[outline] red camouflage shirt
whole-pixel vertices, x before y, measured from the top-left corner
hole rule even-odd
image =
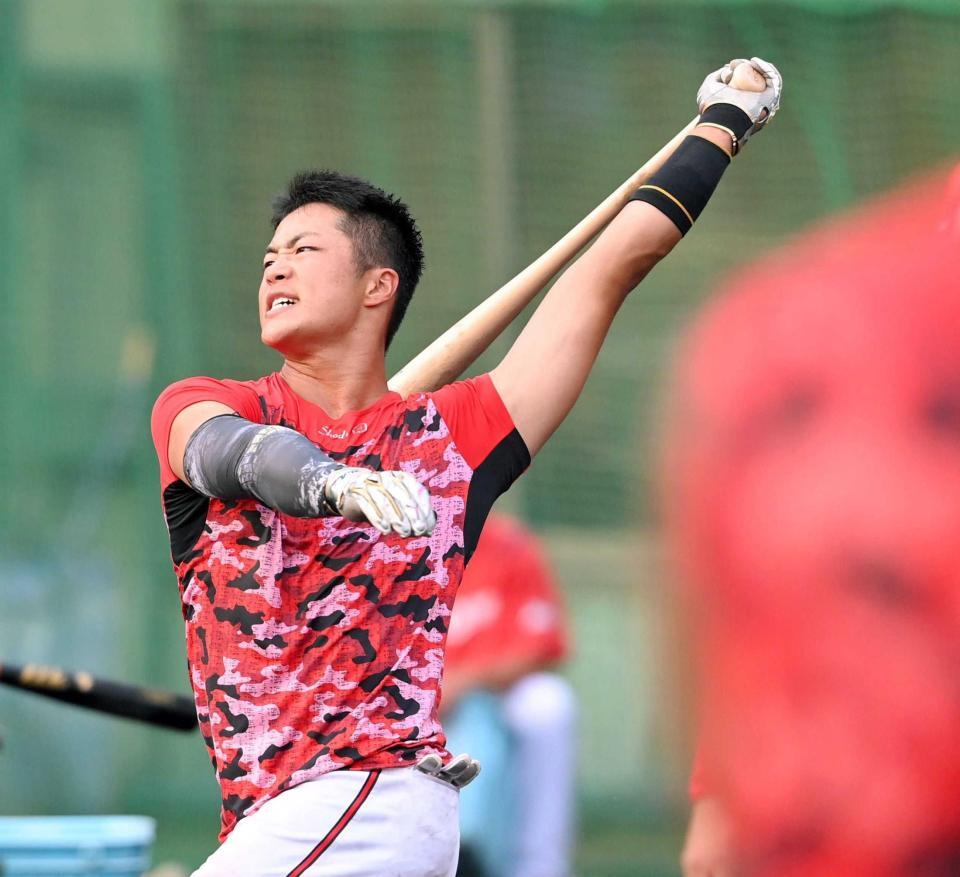
[[[437,718],[447,626],[457,588],[492,503],[529,465],[529,454],[488,375],[406,399],[389,392],[370,407],[335,419],[294,393],[278,373],[250,382],[194,378],[171,385],[156,401],[151,428],[160,463],[162,497],[185,620],[188,662],[200,724],[222,791],[222,840],[239,820],[285,789],[339,768],[369,769],[405,766],[432,752],[446,757],[445,738]],[[252,422],[284,425],[300,431],[332,458],[350,465],[410,472],[429,488],[438,525],[430,536],[403,538],[337,517],[313,519],[287,516],[251,500],[231,502],[201,496],[171,471],[166,453],[173,419],[187,406],[203,400],[221,401]]]

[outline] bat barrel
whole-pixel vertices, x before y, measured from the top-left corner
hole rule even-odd
[[[2,664],[0,668],[0,683],[49,698],[105,713],[180,731],[189,731],[198,727],[193,699],[171,692],[100,679],[85,672],[71,673],[61,668],[38,665],[20,665]]]

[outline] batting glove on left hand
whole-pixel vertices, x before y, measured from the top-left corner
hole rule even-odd
[[[408,473],[401,471],[378,472],[356,467],[344,467],[328,476],[324,489],[325,499],[336,512],[349,520],[369,523],[385,534],[393,532],[403,537],[428,535],[433,531],[436,521],[427,489]]]

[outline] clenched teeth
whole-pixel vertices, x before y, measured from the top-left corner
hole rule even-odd
[[[286,307],[295,304],[295,300],[288,298],[279,298],[273,302],[268,312],[273,312],[283,307]]]

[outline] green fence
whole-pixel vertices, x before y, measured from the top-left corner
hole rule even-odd
[[[960,120],[953,97],[960,68],[960,10],[955,2],[750,2],[399,2],[245,2],[241,0],[0,0],[0,248],[2,270],[0,478],[0,587],[5,601],[0,659],[55,662],[182,689],[186,687],[179,607],[167,553],[147,424],[151,400],[168,381],[194,373],[248,378],[276,366],[272,353],[257,346],[255,296],[271,196],[297,168],[325,165],[365,175],[408,200],[425,233],[428,271],[388,360],[394,369],[554,241],[693,116],[695,91],[705,73],[732,56],[758,54],[778,62],[785,76],[784,110],[736,164],[697,229],[626,305],[577,409],[517,488],[511,505],[563,543],[558,553],[582,648],[570,671],[583,695],[585,745],[619,762],[616,769],[584,769],[582,795],[587,815],[616,811],[633,820],[660,818],[678,805],[680,781],[670,734],[671,665],[661,655],[659,580],[632,548],[638,530],[650,528],[657,397],[676,331],[719,276],[814,220],[960,151]],[[216,794],[200,744],[0,693],[6,755],[0,757],[5,812],[77,812],[132,808],[197,824],[212,839]]]

